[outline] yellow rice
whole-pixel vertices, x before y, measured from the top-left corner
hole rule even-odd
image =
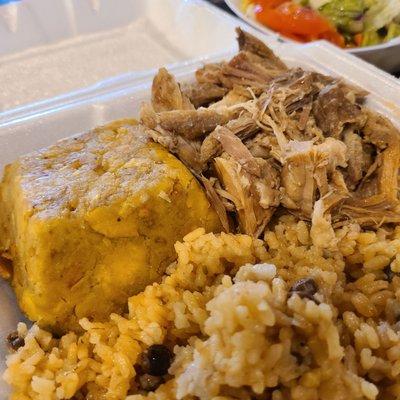
[[[390,230],[362,231],[358,225],[351,224],[336,230],[337,248],[328,250],[313,246],[308,224],[284,215],[263,240],[256,240],[244,235],[224,234],[205,234],[201,228],[186,236],[182,243],[176,243],[177,262],[171,265],[162,282],[149,286],[141,293],[130,298],[126,315],[111,315],[108,322],[102,323],[80,320],[84,334],[68,333],[59,340],[35,326],[29,329],[22,323],[18,328],[19,334],[25,338],[25,345],[8,357],[4,378],[13,388],[12,400],[45,399],[76,399],[145,400],[200,399],[204,400],[253,399],[291,400],[400,399],[400,275],[400,227]],[[169,372],[170,378],[154,392],[141,393],[135,383],[135,365],[141,352],[151,345],[162,343],[174,349],[174,360]],[[315,301],[287,293],[298,279],[311,276],[319,286]]]

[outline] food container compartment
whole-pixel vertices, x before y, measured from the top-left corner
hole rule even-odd
[[[0,114],[0,169],[20,155],[53,143],[59,139],[74,135],[114,119],[137,116],[141,103],[149,98],[152,79],[156,69],[141,73],[133,72],[118,76],[88,87],[51,99],[9,110]],[[316,42],[303,46],[290,43],[281,43],[273,38],[258,34],[263,39],[272,46],[278,55],[290,66],[299,66],[305,69],[311,69],[334,76],[339,76],[370,91],[368,102],[371,107],[389,117],[395,124],[399,125],[400,117],[400,82],[396,79],[368,64],[326,43]],[[3,339],[11,331],[15,329],[16,323],[23,318],[16,305],[13,293],[6,282],[0,280],[0,302],[1,306],[0,333],[2,339],[0,347],[0,373],[4,372],[7,349]],[[193,72],[204,63],[204,57],[190,62],[176,63],[167,68],[182,81],[193,79]],[[211,62],[229,58],[234,53],[230,52],[205,57]],[[0,398],[6,398],[9,389],[4,382],[0,382]]]

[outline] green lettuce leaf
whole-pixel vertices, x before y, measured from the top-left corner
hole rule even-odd
[[[317,10],[319,9],[328,3],[329,3],[333,0],[309,0],[308,3],[309,6],[315,10]]]
[[[388,27],[387,34],[385,38],[385,41],[388,41],[396,37],[400,36],[400,24],[393,22],[388,25]]]
[[[344,31],[351,32],[358,32],[363,29],[362,21],[359,21],[361,15],[363,15],[365,8],[364,0],[333,0],[321,7],[319,11],[326,17],[338,28]]]
[[[377,31],[366,31],[368,32],[364,32],[362,41],[361,46],[370,46],[379,44],[383,42],[383,38],[379,35]]]
[[[378,1],[379,0],[364,0],[365,6],[368,9],[375,5]]]
[[[400,12],[400,0],[378,0],[370,7],[366,13],[365,18],[365,30],[370,31],[378,30],[390,24],[395,18],[399,16]]]

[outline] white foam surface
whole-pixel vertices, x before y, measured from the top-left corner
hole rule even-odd
[[[201,57],[232,49],[233,45],[235,19],[199,1],[159,0],[100,0],[94,1],[46,0],[24,0],[23,2],[15,3],[0,7],[3,17],[0,21],[0,73],[0,112],[20,105],[44,99],[90,85],[110,77],[133,71],[141,71],[159,66]],[[10,16],[5,20],[5,10],[9,10],[15,20],[10,29]]]

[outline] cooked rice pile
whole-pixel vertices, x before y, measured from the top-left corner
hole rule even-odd
[[[362,231],[357,224],[349,224],[335,231],[338,247],[328,251],[312,244],[309,225],[290,216],[282,216],[273,229],[265,234],[265,241],[238,234],[205,234],[201,228],[186,236],[182,243],[175,243],[178,259],[170,268],[162,283],[155,283],[129,300],[129,313],[124,316],[113,314],[107,324],[80,320],[84,334],[69,333],[59,339],[33,325],[29,331],[23,324],[18,325],[19,334],[25,338],[25,345],[8,357],[4,378],[15,389],[11,399],[116,399],[141,400],[146,399],[283,399],[397,399],[400,395],[400,281],[400,226],[392,230]],[[161,343],[173,349],[175,356],[166,381],[153,392],[146,393],[138,389],[135,367],[141,353],[151,345]],[[310,296],[293,289],[301,278],[313,279],[318,290]]]

